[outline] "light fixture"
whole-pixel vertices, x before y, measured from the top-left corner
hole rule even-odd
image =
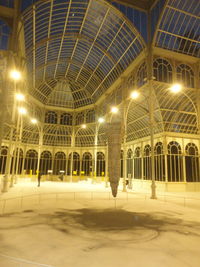
[[[25,96],[23,94],[19,93],[17,93],[16,96],[16,100],[20,101],[24,101],[25,100]]]
[[[170,87],[171,92],[176,93],[180,92],[182,89],[182,85],[180,84],[175,84]]]
[[[130,95],[131,99],[137,99],[139,95],[139,92],[137,90],[133,90],[135,91],[132,91]]]
[[[114,105],[111,109],[112,114],[113,113],[117,113],[119,109],[115,106]]]
[[[86,125],[84,124],[81,126],[84,130],[86,127]]]
[[[98,117],[98,122],[101,123],[102,123],[106,120],[104,118],[100,117],[99,119]]]
[[[23,107],[19,107],[18,109],[19,113],[23,115],[27,114],[27,110]]]
[[[10,77],[14,80],[16,81],[21,79],[21,73],[20,72],[16,70],[12,70],[10,73]]]
[[[32,117],[31,121],[34,125],[35,124],[38,122],[37,119],[33,118]]]

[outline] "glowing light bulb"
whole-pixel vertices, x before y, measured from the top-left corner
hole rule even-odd
[[[23,94],[19,93],[16,94],[16,99],[19,101],[24,101],[25,100],[25,96]]]
[[[100,117],[98,120],[99,123],[103,123],[105,120],[104,118]]]
[[[23,107],[19,107],[18,112],[19,110],[19,113],[23,115],[27,114],[27,110]]]
[[[37,119],[33,118],[32,120],[31,118],[31,122],[34,124],[38,123],[37,122]]]
[[[12,70],[10,73],[10,77],[14,80],[20,80],[21,78],[21,73],[20,72],[16,70]]]
[[[111,110],[112,113],[117,113],[119,109],[116,107],[112,107]]]
[[[176,93],[180,92],[182,89],[182,85],[180,84],[175,84],[170,87],[171,92]]]
[[[130,96],[131,96],[132,99],[137,99],[139,96],[139,92],[135,90],[136,91],[132,91]]]

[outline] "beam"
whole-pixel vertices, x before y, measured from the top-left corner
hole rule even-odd
[[[127,6],[147,12],[151,7],[154,4],[155,0],[114,0],[114,2]]]

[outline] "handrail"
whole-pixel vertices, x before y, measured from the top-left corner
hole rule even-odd
[[[58,199],[59,200],[65,199],[63,197],[59,197],[59,195],[68,194],[72,195],[71,199],[76,200],[76,199],[80,199],[80,195],[83,194],[85,195],[84,199],[89,197],[91,200],[95,200],[95,192],[98,196],[102,194],[106,195],[105,194],[107,195],[106,199],[111,200],[115,200],[115,201],[123,199],[127,200],[132,199],[131,194],[135,200],[136,194],[138,200],[138,195],[143,199],[147,200],[149,195],[145,191],[140,194],[137,192],[126,192],[126,194],[122,193],[123,197],[112,198],[111,196],[111,192],[109,191],[105,192],[99,191],[101,192],[93,191],[75,191],[77,192],[71,191],[65,191],[63,192],[38,192],[34,194],[18,196],[17,197],[5,198],[0,198],[1,208],[2,206],[0,214],[5,214],[6,212],[6,205],[9,201],[14,200],[21,200],[19,204],[19,209],[23,210],[23,204],[24,200],[31,197],[35,197],[38,198],[38,202],[35,204],[40,204],[45,198],[43,199],[41,198],[46,196],[44,195],[54,195],[55,197],[55,202],[57,203]],[[166,202],[167,201],[176,203],[176,199],[180,199],[183,200],[183,205],[186,206],[187,199],[188,200],[196,200],[200,201],[200,198],[193,197],[177,196],[172,195],[168,194],[158,194],[159,199],[157,200]],[[171,201],[170,198],[173,198],[174,201]],[[53,196],[52,199],[54,199]]]
[[[0,254],[0,257],[6,258],[13,261],[20,263],[25,263],[31,265],[41,266],[46,267],[53,267],[55,266],[43,264],[35,262],[22,259],[14,257],[9,256],[2,254]]]

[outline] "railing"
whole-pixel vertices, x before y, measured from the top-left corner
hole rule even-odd
[[[2,254],[0,254],[0,266],[3,267],[15,266],[11,263],[14,263],[16,267],[53,267],[55,266],[43,264],[30,261],[14,257],[12,257]]]
[[[106,200],[113,201],[113,207],[116,207],[118,202],[120,203],[123,199],[124,201],[137,200],[143,200],[145,201],[150,200],[150,195],[146,193],[126,192],[119,192],[117,197],[113,199],[111,192],[83,192],[80,191],[76,192],[70,192],[38,193],[16,197],[4,199],[0,199],[0,214],[3,214],[15,211],[19,211],[30,208],[38,208],[43,206],[41,205],[49,204],[47,205],[57,204],[62,201],[71,200],[89,200],[93,201],[98,200]],[[189,207],[196,208],[200,208],[200,198],[179,196],[163,194],[157,195],[159,201],[164,203],[168,202]],[[66,202],[62,202],[62,204],[66,204]]]

